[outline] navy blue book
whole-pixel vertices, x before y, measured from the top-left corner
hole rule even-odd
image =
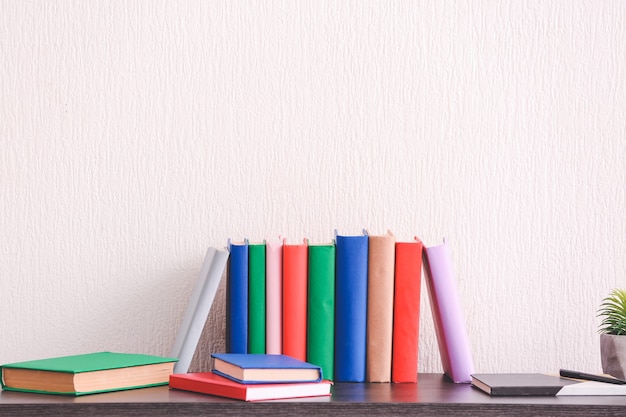
[[[366,354],[367,303],[368,269],[368,236],[364,234],[355,236],[342,236],[336,235],[336,280],[335,287],[336,291],[335,308],[335,358],[334,381],[339,382],[365,382]]]
[[[234,243],[229,240],[228,243],[229,256],[227,280],[226,319],[226,348],[228,352],[237,353],[247,353],[248,343],[248,242]]]
[[[321,367],[311,364],[283,354],[247,354],[217,353],[211,355],[214,359],[214,373],[242,384],[255,384],[307,382],[320,382],[322,378],[322,371]]]

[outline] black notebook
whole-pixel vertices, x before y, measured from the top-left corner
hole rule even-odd
[[[493,396],[554,396],[558,394],[564,386],[578,383],[577,381],[540,373],[485,373],[483,374],[473,374],[471,383],[475,387]]]

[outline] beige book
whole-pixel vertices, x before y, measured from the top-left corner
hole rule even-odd
[[[394,281],[395,249],[395,236],[389,231],[387,234],[378,236],[369,236],[368,247],[368,291],[367,326],[366,382],[390,382],[391,378],[393,321]]]

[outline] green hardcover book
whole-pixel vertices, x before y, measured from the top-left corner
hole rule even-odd
[[[329,380],[334,380],[334,326],[335,304],[335,244],[323,244],[321,245],[309,245],[308,261],[309,259],[308,271],[309,275],[308,288],[307,361],[322,368],[323,378]]]
[[[266,345],[266,246],[264,242],[259,244],[249,244],[249,273],[248,277],[249,281],[248,332],[248,353],[265,353]]]
[[[167,385],[175,363],[177,359],[150,355],[108,352],[97,352],[86,354],[51,358],[7,364],[0,367],[2,388],[5,390],[53,394],[70,395],[74,396],[163,385]]]

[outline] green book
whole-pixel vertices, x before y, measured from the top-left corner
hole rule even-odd
[[[321,245],[309,245],[308,262],[309,260],[308,271],[309,275],[308,286],[307,362],[320,366],[323,372],[324,379],[334,380],[334,334],[335,296],[335,258],[336,250],[334,244],[323,244]]]
[[[108,352],[98,352],[86,354],[67,356],[13,363],[0,366],[2,390],[17,391],[52,394],[70,395],[74,396],[163,385],[167,385],[175,363],[177,359],[150,355]]]
[[[248,283],[249,290],[248,299],[248,353],[265,353],[266,345],[266,246],[264,242],[259,244],[249,244],[248,249],[249,262]]]

